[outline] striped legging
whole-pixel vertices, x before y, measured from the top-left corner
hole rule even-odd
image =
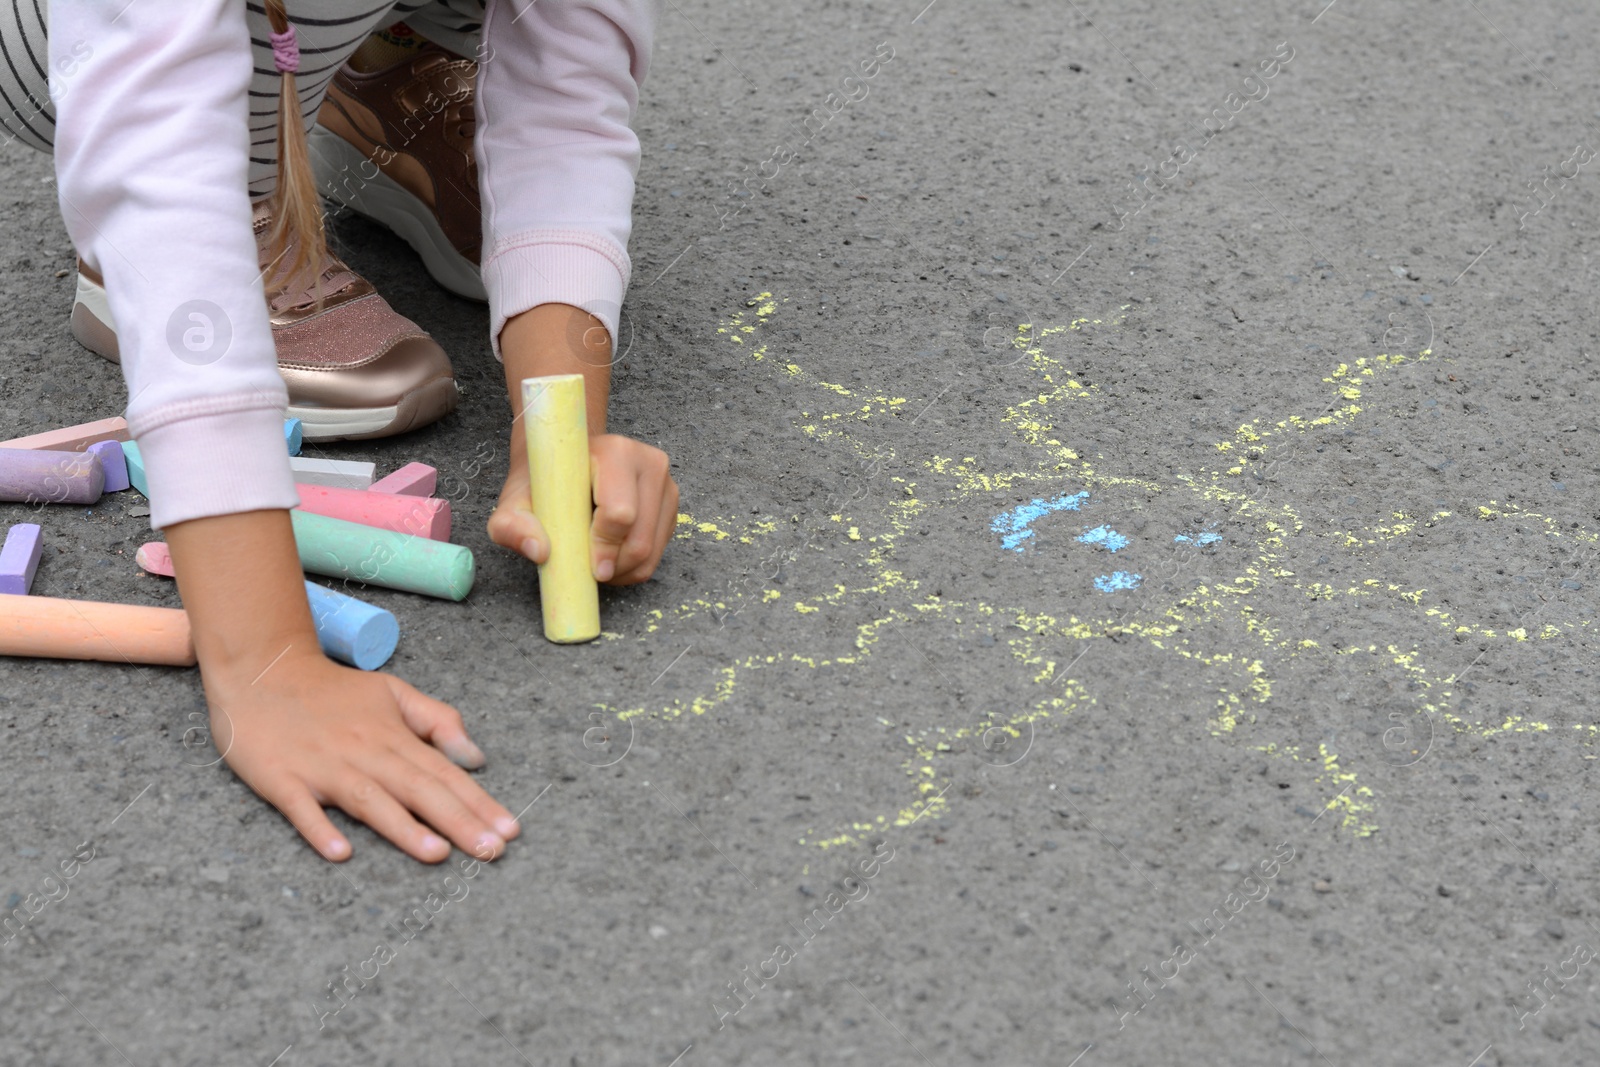
[[[401,19],[423,36],[456,53],[469,56],[476,54],[485,0],[291,0],[286,6],[299,40],[302,62],[296,81],[303,119],[309,132],[332,77],[370,33]],[[48,153],[53,150],[55,118],[50,96],[51,73],[48,68],[46,0],[0,0],[0,125],[11,139]],[[253,77],[249,91],[252,144],[249,173],[252,199],[269,195],[275,186],[279,78],[268,37],[271,31],[263,6],[255,0],[239,0],[249,25],[253,54]],[[69,88],[75,62],[86,61],[93,53],[92,42],[79,41],[58,62],[54,76],[59,91]]]

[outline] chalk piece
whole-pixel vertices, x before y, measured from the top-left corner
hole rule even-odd
[[[320,646],[328,656],[364,670],[373,670],[382,666],[393,653],[399,638],[399,624],[391,613],[344,594],[307,581],[305,587]],[[161,542],[151,542],[139,547],[135,559],[146,572],[172,578],[175,573],[168,546]]]
[[[180,666],[194,666],[196,659],[188,617],[182,609],[151,607],[0,593],[0,655]]]
[[[286,441],[289,455],[293,457],[300,454],[303,443],[303,427],[300,419],[294,418],[285,419],[284,428]]]
[[[363,670],[374,670],[382,666],[394,652],[399,638],[399,625],[392,613],[347,595],[307,581],[306,590],[321,647],[327,655]]]
[[[89,445],[85,451],[99,456],[102,462],[105,477],[104,492],[114,492],[125,490],[130,486],[125,455],[119,442],[109,441],[101,441]]]
[[[354,489],[368,489],[373,482],[376,465],[370,462],[331,460],[302,457],[293,457],[290,462],[295,482]]]
[[[369,491],[393,494],[426,497],[432,496],[435,491],[437,482],[437,470],[430,465],[418,462],[411,462],[385,477],[373,483]]]
[[[457,601],[466,597],[474,582],[475,564],[471,551],[462,546],[371,527],[294,509],[290,513],[302,567],[309,573],[348,578],[367,583]]]
[[[302,511],[438,541],[449,541],[451,526],[451,509],[448,501],[427,497],[418,497],[318,485],[296,484]]]
[[[531,378],[521,381],[532,507],[550,542],[549,558],[539,568],[539,587],[545,637],[554,643],[575,643],[595,639],[600,633],[598,585],[593,573],[590,549],[592,494],[583,376],[574,374]]]
[[[131,486],[148,499],[149,495],[142,456],[136,443],[132,441],[121,442],[121,447],[124,454],[127,474]]]
[[[100,457],[91,453],[51,450],[8,449],[0,449],[0,501],[92,504],[98,501],[104,490],[105,472]]]
[[[143,545],[136,551],[135,561],[145,572],[167,577],[175,577],[175,572],[167,544],[160,542],[151,542]]]
[[[0,443],[0,448],[37,449],[64,451],[84,451],[90,444],[101,441],[125,441],[131,439],[126,422],[121,416],[44,432]]]
[[[0,593],[20,595],[28,594],[40,561],[42,546],[41,526],[24,523],[11,526],[0,549]]]

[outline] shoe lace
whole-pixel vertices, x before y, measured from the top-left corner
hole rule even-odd
[[[321,306],[329,299],[359,281],[359,277],[341,260],[329,253],[313,274],[304,270],[289,278],[285,269],[275,264],[264,262],[260,264],[267,276],[265,286],[269,310],[276,313],[288,310],[302,310]],[[264,260],[266,235],[270,232],[272,215],[262,212],[257,214],[254,225],[260,255]],[[292,262],[295,247],[292,242],[281,259]]]

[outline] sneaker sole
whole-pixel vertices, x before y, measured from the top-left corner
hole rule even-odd
[[[372,163],[358,148],[331,131],[317,125],[307,139],[313,166],[325,197],[383,225],[405,240],[418,253],[430,275],[442,286],[459,295],[479,301],[488,300],[479,268],[459,253],[444,234],[431,210],[415,196],[381,172],[368,179],[362,169],[372,169]],[[340,175],[360,175],[355,182],[338,180]]]
[[[432,424],[455,410],[460,395],[454,379],[436,379],[403,396],[397,404],[370,408],[328,408],[289,403],[285,417],[300,419],[304,439],[310,442],[371,439],[391,436]],[[74,338],[86,348],[112,363],[120,363],[119,346],[105,290],[79,274],[70,325]]]

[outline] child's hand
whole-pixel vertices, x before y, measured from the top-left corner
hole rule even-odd
[[[514,817],[458,766],[481,767],[485,756],[467,736],[458,711],[388,674],[354,670],[331,662],[315,646],[284,655],[255,680],[206,678],[214,743],[236,774],[283,813],[314,848],[330,861],[348,859],[352,848],[322,809],[330,805],[365,823],[419,861],[440,862],[450,855],[449,841],[480,860],[496,859],[519,830]]]
[[[595,508],[591,544],[594,573],[599,581],[618,586],[643,582],[653,574],[676,527],[679,496],[666,452],[620,435],[606,434],[589,438]],[[507,480],[487,528],[492,540],[541,564],[548,558],[549,542],[531,507],[527,455],[519,435],[514,435]]]

